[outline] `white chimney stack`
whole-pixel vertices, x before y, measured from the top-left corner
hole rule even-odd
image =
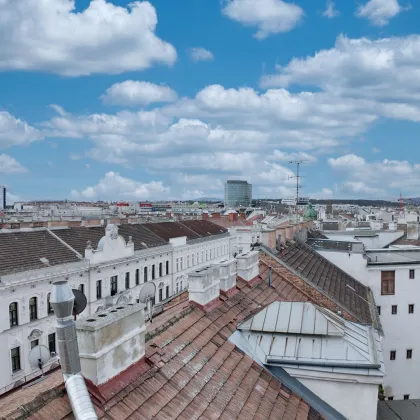
[[[256,278],[259,274],[259,255],[258,251],[249,251],[249,252],[236,256],[237,262],[237,272],[238,276],[248,282]]]
[[[213,264],[219,269],[220,281],[220,292],[226,296],[232,296],[236,291],[237,263],[236,258],[230,258],[232,259],[227,259],[220,262],[221,263]]]
[[[189,300],[203,309],[207,308],[218,301],[220,294],[220,274],[218,265],[211,266],[208,266],[192,272],[188,276],[188,284]]]
[[[90,388],[93,394],[99,398],[105,389],[109,391],[115,391],[124,380],[124,374],[128,374],[126,369],[131,368],[129,374],[133,374],[136,370],[132,365],[139,365],[145,355],[145,337],[146,329],[144,311],[145,306],[142,302],[134,304],[125,304],[113,306],[103,311],[78,321],[76,325],[79,344],[81,370],[83,375],[90,383]]]

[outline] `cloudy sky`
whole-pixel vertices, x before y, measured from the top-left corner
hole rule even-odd
[[[208,197],[222,197],[225,179],[246,179],[254,185],[254,197],[285,197],[293,194],[293,167],[288,161],[304,159],[304,194],[315,198],[344,197],[396,198],[400,195],[420,197],[420,7],[415,0],[294,0],[191,0],[173,1],[91,0],[0,0],[0,184],[8,185],[10,199],[129,199],[142,200]]]

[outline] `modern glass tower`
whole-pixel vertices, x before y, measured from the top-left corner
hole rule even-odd
[[[252,185],[246,181],[236,180],[228,180],[225,185],[225,196],[224,203],[226,208],[246,207],[250,206],[252,202]]]

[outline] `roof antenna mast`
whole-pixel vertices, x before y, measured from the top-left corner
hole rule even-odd
[[[296,199],[295,208],[296,222],[298,219],[298,215],[299,195],[299,191],[302,187],[301,183],[300,185],[300,180],[302,177],[300,174],[300,165],[307,161],[303,160],[297,160],[295,161],[289,161],[290,164],[296,164],[296,175],[288,177],[289,181],[291,179],[296,179]]]

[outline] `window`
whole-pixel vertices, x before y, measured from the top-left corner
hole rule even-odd
[[[381,306],[377,306],[377,309],[378,315],[381,315]]]
[[[135,276],[135,284],[138,285],[140,284],[140,278],[139,269],[136,269]]]
[[[177,281],[176,286],[176,293],[180,292],[179,291],[179,284]]]
[[[412,349],[407,349],[406,353],[406,357],[407,359],[411,359],[412,357]]]
[[[393,315],[397,314],[397,305],[392,305],[392,313]]]
[[[48,346],[50,353],[56,353],[56,334],[54,333],[48,335]]]
[[[30,344],[31,345],[31,349],[35,348],[34,347],[39,345],[39,341],[37,338],[36,340],[32,340]]]
[[[390,360],[395,360],[396,358],[396,351],[390,351]]]
[[[162,277],[163,275],[163,265],[161,261],[159,264],[159,277]]]
[[[159,290],[159,301],[160,303],[163,299],[163,290],[161,287]]]
[[[50,297],[51,293],[48,293],[47,298],[47,308],[48,314],[50,314],[54,313],[52,306],[50,302]]]
[[[204,262],[204,251],[201,251],[201,262]]]
[[[169,286],[166,286],[166,298],[170,297],[169,296]]]
[[[102,297],[102,280],[98,280],[97,282],[96,280],[96,297],[97,299],[101,299]]]
[[[403,397],[404,400],[409,400],[409,394],[405,394]]]
[[[179,258],[176,258],[176,272],[180,271],[179,270]]]
[[[191,256],[191,265],[194,266],[195,264],[195,256],[194,252]]]
[[[184,289],[183,288],[183,282],[181,279],[180,284],[180,290]]]
[[[152,268],[152,280],[156,279],[155,278],[155,266],[153,263]]]
[[[394,295],[395,293],[395,271],[382,271],[381,274],[381,294],[384,295]]]
[[[414,304],[409,304],[408,307],[408,312],[409,314],[413,314],[414,312]]]
[[[84,284],[80,284],[78,288],[78,290],[82,292],[83,294],[84,292]]]
[[[146,267],[144,267],[144,282],[147,282],[148,280],[148,268]]]
[[[17,326],[18,324],[18,303],[16,302],[14,302],[9,305],[9,315],[10,327]]]
[[[126,272],[125,277],[125,289],[129,289],[130,287],[130,272]]]
[[[30,321],[35,320],[38,318],[37,315],[37,299],[36,297],[32,297],[31,299],[30,297],[29,303]]]
[[[183,257],[180,257],[180,270],[183,270]]]
[[[190,255],[187,255],[186,263],[186,267],[189,268],[190,266]]]
[[[415,271],[414,269],[410,269],[409,272],[409,279],[414,279],[415,277]]]
[[[16,348],[11,349],[11,357],[12,371],[13,373],[20,370],[21,369],[20,358],[20,347],[16,347]]]
[[[206,250],[206,261],[208,261],[208,250]]]
[[[393,400],[394,398],[395,397],[392,396],[388,397],[388,400]]]
[[[113,296],[117,294],[118,290],[118,276],[112,276],[110,279],[111,296]]]
[[[166,274],[169,274],[169,261],[170,260],[166,261]]]

